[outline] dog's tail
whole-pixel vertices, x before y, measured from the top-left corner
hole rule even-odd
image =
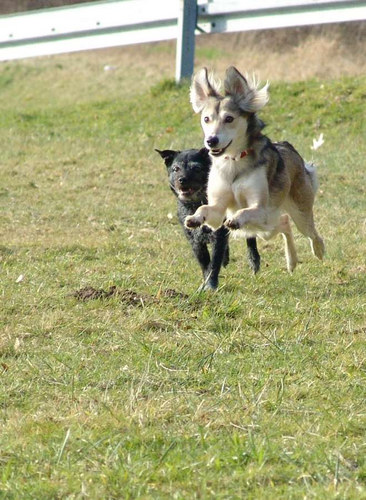
[[[314,193],[314,195],[317,191],[319,186],[317,173],[315,165],[313,163],[305,162],[304,163],[306,172],[309,176]]]

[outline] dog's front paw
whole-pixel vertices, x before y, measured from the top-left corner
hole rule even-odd
[[[206,281],[199,287],[198,291],[201,293],[201,292],[216,291],[218,287],[218,282]]]
[[[198,217],[193,215],[191,216],[187,216],[185,220],[185,226],[190,229],[196,228],[201,226],[204,222],[204,218],[202,217]]]
[[[238,219],[234,218],[232,219],[227,219],[224,224],[227,227],[231,230],[237,230],[241,228],[241,226]]]

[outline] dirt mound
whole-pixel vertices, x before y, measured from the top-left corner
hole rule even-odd
[[[142,306],[159,301],[162,297],[186,299],[188,296],[173,289],[160,290],[156,296],[148,295],[150,294],[139,293],[133,290],[127,289],[121,289],[115,286],[111,286],[108,290],[101,289],[97,289],[91,286],[87,286],[72,293],[71,296],[75,297],[78,300],[84,302],[92,300],[105,299],[116,297],[122,302],[131,306]]]
[[[144,294],[140,294],[132,290],[126,289],[119,289],[115,286],[111,286],[108,290],[98,289],[88,286],[74,292],[72,295],[77,299],[84,302],[89,300],[106,299],[114,297],[118,297],[121,301],[129,305],[141,306],[148,302],[151,302],[152,298],[151,296]]]

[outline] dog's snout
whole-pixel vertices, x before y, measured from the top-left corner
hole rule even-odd
[[[178,178],[178,181],[180,185],[184,185],[187,181],[187,178],[184,176],[182,176]]]
[[[208,136],[207,142],[206,140],[208,146],[212,148],[213,147],[217,146],[219,142],[219,138],[216,136],[210,136],[209,138]]]

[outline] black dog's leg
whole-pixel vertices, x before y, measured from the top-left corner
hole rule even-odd
[[[222,264],[225,268],[229,263],[230,258],[229,243],[229,237],[228,235],[227,242],[223,258]]]
[[[226,266],[229,261],[229,249],[228,244],[229,232],[226,227],[221,227],[213,233],[212,238],[212,256],[210,269],[205,281],[204,289],[216,289],[218,286],[218,281],[220,270],[222,265]]]
[[[206,280],[210,273],[211,263],[210,255],[206,244],[201,242],[194,241],[192,244],[192,248],[195,256],[200,265],[203,274],[204,280]]]
[[[247,241],[247,252],[249,264],[251,268],[255,274],[259,271],[260,267],[260,255],[258,251],[257,246],[256,238],[254,237],[252,238],[247,238],[246,243]]]
[[[200,236],[200,231],[196,232],[188,229],[181,223],[186,236],[191,245],[194,254],[201,268],[203,276],[205,280],[209,272],[211,260],[207,245]]]

